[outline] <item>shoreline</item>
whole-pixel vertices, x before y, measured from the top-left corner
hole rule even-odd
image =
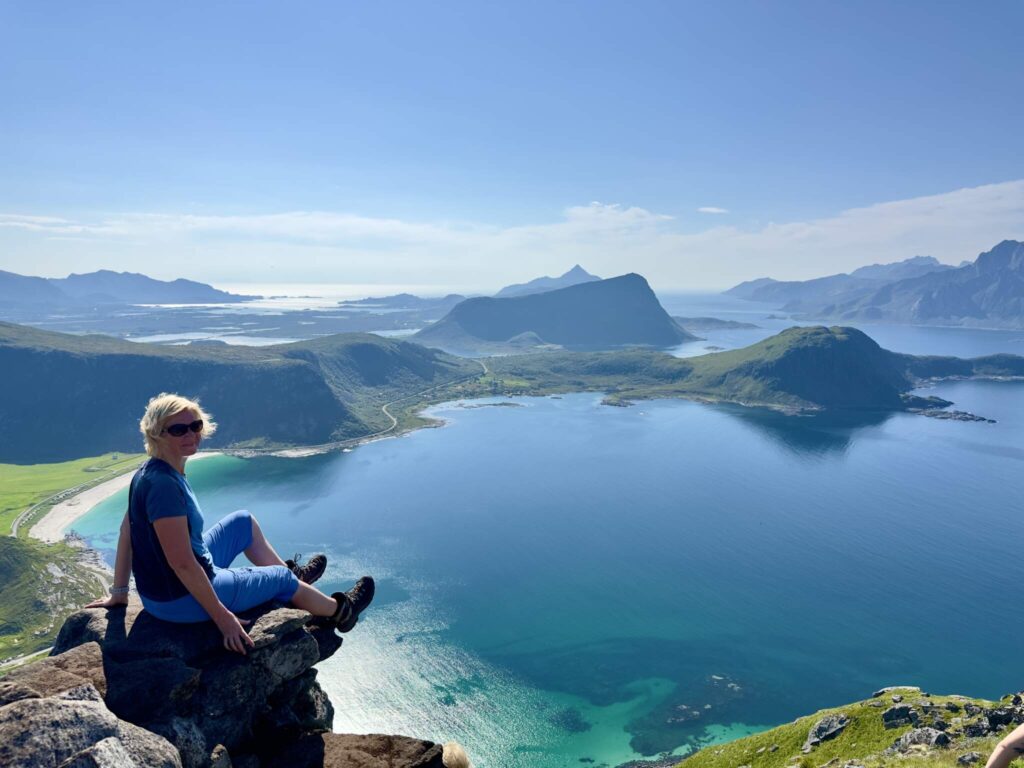
[[[52,545],[64,541],[66,528],[104,501],[130,485],[131,479],[136,469],[132,468],[117,476],[85,490],[55,505],[32,526],[28,533],[29,537]],[[222,455],[223,451],[212,451],[198,454],[188,460],[195,461]]]

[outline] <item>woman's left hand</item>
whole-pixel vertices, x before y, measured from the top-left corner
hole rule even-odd
[[[128,604],[128,595],[112,595],[106,598],[99,598],[84,606],[84,608],[112,608]]]

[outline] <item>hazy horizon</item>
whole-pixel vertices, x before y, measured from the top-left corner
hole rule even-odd
[[[651,0],[639,4],[541,3],[527,1],[510,6],[449,2],[428,7],[313,3],[286,8],[262,2],[237,10],[188,2],[168,8],[121,3],[67,6],[57,19],[45,6],[10,5],[0,35],[0,100],[0,270],[51,277],[103,268],[212,283],[389,283],[470,286],[483,290],[563,272],[576,262],[602,277],[637,271],[661,291],[721,289],[751,278],[805,279],[925,254],[956,265],[1006,239],[1024,239],[1024,159],[1019,139],[1024,103],[1016,98],[1024,68],[1015,53],[1024,7],[1012,1],[988,3],[983,11],[958,4],[681,4]]]

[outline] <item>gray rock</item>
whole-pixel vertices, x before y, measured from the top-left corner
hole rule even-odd
[[[954,713],[958,713],[962,709],[960,705],[952,701],[947,701],[944,706],[949,711]]]
[[[999,725],[1005,726],[1011,724],[1014,720],[1014,711],[1009,708],[988,709],[985,714],[991,728],[995,729]]]
[[[131,756],[117,737],[111,737],[102,740],[96,744],[88,748],[61,764],[60,768],[142,768]]]
[[[55,768],[101,741],[114,737],[118,739],[131,759],[141,766],[167,768],[182,768],[179,755],[172,745],[158,736],[128,723],[120,721],[100,702],[63,700],[55,698],[36,698],[14,702],[0,710],[0,765],[22,765],[43,768]]]
[[[123,608],[85,610],[70,617],[59,633],[56,649],[75,649],[89,644],[100,653],[107,672],[107,705],[116,716],[164,736],[178,748],[185,768],[208,765],[212,751],[220,744],[230,753],[251,754],[273,742],[297,738],[312,731],[331,730],[334,709],[315,680],[314,665],[339,649],[342,640],[331,630],[308,628],[309,613],[291,608],[264,606],[242,615],[253,622],[248,629],[254,644],[245,657],[224,650],[219,632],[211,622],[181,625],[159,621],[133,603]]]
[[[884,728],[891,729],[910,724],[917,725],[919,718],[919,714],[913,708],[908,705],[903,704],[890,707],[882,713],[882,717]]]
[[[987,720],[983,719],[967,724],[964,729],[964,734],[969,737],[974,738],[982,737],[988,735],[991,731],[990,727]]]
[[[886,751],[890,753],[907,753],[914,747],[920,747],[931,748],[948,746],[951,742],[950,737],[944,732],[931,728],[926,727],[914,729],[904,734]]]
[[[958,764],[963,765],[971,765],[982,760],[982,756],[980,752],[972,751],[960,756],[957,760]]]
[[[895,694],[891,696],[891,700],[895,703],[899,703],[903,701],[903,696],[899,694]]]
[[[41,697],[40,693],[24,684],[4,680],[0,682],[0,707],[10,703],[24,699],[37,698]]]
[[[87,642],[67,653],[60,655],[53,654],[49,657],[13,670],[4,678],[6,682],[19,684],[34,690],[42,697],[52,696],[89,683],[102,695],[106,693],[106,682],[100,646],[94,642]]]
[[[822,742],[836,737],[843,731],[849,722],[849,718],[844,714],[829,715],[819,720],[810,730],[802,748],[803,753],[808,753]]]

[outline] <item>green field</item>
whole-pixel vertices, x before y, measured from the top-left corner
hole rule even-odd
[[[113,453],[100,456],[50,464],[19,465],[15,464],[0,464],[0,535],[10,535],[13,521],[18,515],[34,506],[40,505],[31,518],[35,521],[51,506],[62,498],[52,498],[66,491],[71,495],[137,467],[144,457],[140,454],[124,454]],[[29,526],[23,523],[18,532],[19,538],[27,536]]]
[[[80,559],[81,551],[64,544],[50,545],[28,539],[29,527],[54,504],[73,494],[135,468],[143,458],[138,454],[107,454],[100,456],[52,464],[22,465],[0,464],[0,663],[10,658],[32,653],[50,646],[65,617],[89,600],[101,595],[104,586],[97,574],[83,565]],[[11,536],[12,523],[23,512],[30,509],[34,512],[19,525],[18,538]]]

